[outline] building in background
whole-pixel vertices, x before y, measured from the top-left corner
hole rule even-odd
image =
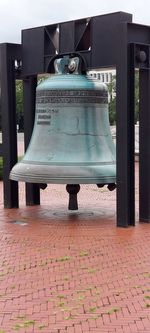
[[[90,76],[98,79],[99,80],[101,81],[99,82],[103,82],[107,84],[111,83],[113,78],[116,74],[116,70],[114,69],[110,69],[110,68],[108,69],[103,69],[97,70],[99,69],[93,70],[88,72],[88,76],[89,74]]]
[[[116,76],[116,70],[113,68],[105,69],[107,68],[102,69],[103,68],[99,69],[94,69],[88,72],[88,75],[99,80],[99,81],[108,85],[109,85],[109,90],[108,88],[109,95],[108,99],[109,101],[115,98],[116,94],[114,86],[115,86],[114,80]]]

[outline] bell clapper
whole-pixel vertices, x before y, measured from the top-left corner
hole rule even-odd
[[[71,210],[78,210],[78,207],[77,194],[80,190],[80,185],[78,184],[68,184],[67,186],[66,184],[66,189],[69,194],[69,202],[68,209]]]

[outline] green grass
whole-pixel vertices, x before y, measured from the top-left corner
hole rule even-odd
[[[92,313],[96,312],[97,308],[96,307],[92,307],[88,310]]]
[[[42,324],[37,327],[41,330],[46,327],[45,324]]]
[[[70,260],[72,258],[69,256],[66,256],[56,259],[57,262],[64,262]]]
[[[89,254],[89,252],[87,251],[81,251],[80,253],[80,257],[88,256]]]
[[[150,304],[148,302],[145,306],[146,308],[150,308]]]
[[[143,298],[150,300],[150,295],[145,295],[145,297]]]
[[[57,299],[58,298],[61,300],[66,298],[66,296],[61,294],[57,295]]]
[[[95,273],[96,273],[97,269],[93,268],[89,268],[91,269],[88,269],[88,273],[92,274]]]
[[[109,310],[108,309],[107,314],[109,314],[109,315],[117,312],[120,311],[120,308],[113,308]]]

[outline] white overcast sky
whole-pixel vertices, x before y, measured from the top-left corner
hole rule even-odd
[[[21,30],[28,28],[60,22],[99,15],[118,11],[122,11],[133,14],[133,22],[145,24],[150,26],[150,0],[81,0],[0,0],[0,42],[20,43],[21,39]]]

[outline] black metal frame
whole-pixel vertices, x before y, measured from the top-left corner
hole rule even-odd
[[[24,85],[24,110],[25,132],[25,148],[28,144],[31,136],[34,121],[35,103],[35,94],[37,74],[43,73],[52,72],[53,68],[53,62],[56,57],[68,54],[79,54],[83,59],[86,69],[116,67],[117,73],[117,185],[117,226],[126,227],[130,225],[135,225],[135,196],[134,181],[135,177],[134,170],[134,76],[135,68],[138,67],[140,71],[140,156],[139,163],[140,167],[139,176],[139,204],[140,220],[150,222],[150,132],[150,99],[149,95],[150,81],[150,27],[132,23],[132,15],[124,12],[120,12],[99,16],[24,30],[22,32],[22,42],[20,45],[16,44],[0,44],[0,74],[3,135],[3,142],[0,148],[0,152],[4,159],[4,207],[9,208],[14,207],[18,207],[18,183],[9,180],[9,172],[17,160],[16,118],[15,91],[15,78],[19,78],[23,79]],[[27,205],[40,204],[40,196],[38,188],[36,184],[27,184],[26,189],[26,201]],[[15,60],[22,66],[16,69],[14,64]]]

